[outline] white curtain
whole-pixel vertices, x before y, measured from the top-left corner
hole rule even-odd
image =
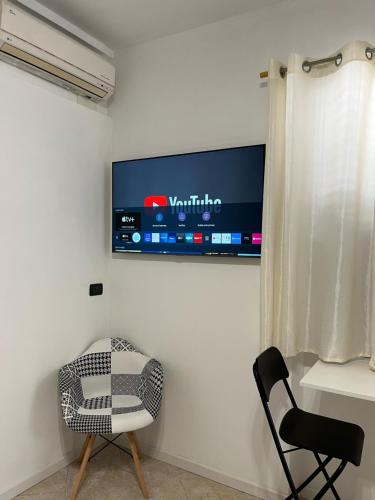
[[[337,61],[311,67],[309,73],[303,70],[303,62],[308,58],[293,54],[288,60],[286,78],[280,75],[281,62],[271,61],[269,72],[270,109],[266,159],[265,193],[263,223],[261,323],[263,348],[275,344],[287,357],[302,352],[314,352],[327,361],[342,362],[358,357],[370,357],[375,351],[375,314],[373,310],[372,283],[375,277],[373,273],[372,239],[374,230],[375,168],[375,55],[365,50],[371,45],[363,42],[352,42],[335,53],[343,55]]]

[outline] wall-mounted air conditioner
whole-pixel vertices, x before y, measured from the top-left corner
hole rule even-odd
[[[10,63],[81,95],[88,97],[97,102],[105,99],[113,94],[115,85],[115,68],[106,59],[84,45],[26,11],[6,1],[1,1],[0,6],[0,59]]]

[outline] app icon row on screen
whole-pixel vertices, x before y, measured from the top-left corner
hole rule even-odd
[[[205,243],[220,244],[247,244],[260,245],[262,242],[262,233],[213,233],[210,235],[203,235],[203,233],[154,233],[144,232],[144,243],[184,243],[201,244]],[[136,242],[139,242],[138,237]]]

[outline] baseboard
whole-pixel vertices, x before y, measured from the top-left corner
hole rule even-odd
[[[149,456],[197,475],[201,476],[219,483],[238,490],[265,500],[281,500],[286,497],[288,493],[284,494],[284,495],[278,492],[266,489],[258,485],[226,474],[222,472],[198,463],[189,460],[185,458],[173,455],[142,443],[142,449],[145,454]]]
[[[25,480],[5,492],[0,493],[0,500],[11,500],[16,496],[40,482],[69,464],[75,459],[77,454],[76,451],[72,451],[57,462],[43,470],[29,477]]]

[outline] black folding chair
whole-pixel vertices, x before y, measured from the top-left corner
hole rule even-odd
[[[289,372],[280,351],[276,347],[271,347],[258,356],[253,366],[254,376],[275,444],[292,493],[285,500],[300,499],[299,494],[319,473],[323,473],[326,483],[313,500],[320,500],[330,488],[336,500],[341,500],[333,484],[343,471],[348,461],[357,466],[360,466],[364,439],[364,431],[357,425],[334,419],[306,412],[298,408],[288,382]],[[293,452],[302,449],[309,450],[313,453],[318,464],[317,468],[300,486],[296,487],[285,457],[286,453]],[[270,394],[274,385],[282,380],[293,407],[283,416],[278,435],[269,407]],[[334,473],[330,476],[325,467],[334,458],[341,461]],[[294,447],[291,449],[283,450],[279,437],[287,444]],[[321,460],[320,454],[327,457]]]

